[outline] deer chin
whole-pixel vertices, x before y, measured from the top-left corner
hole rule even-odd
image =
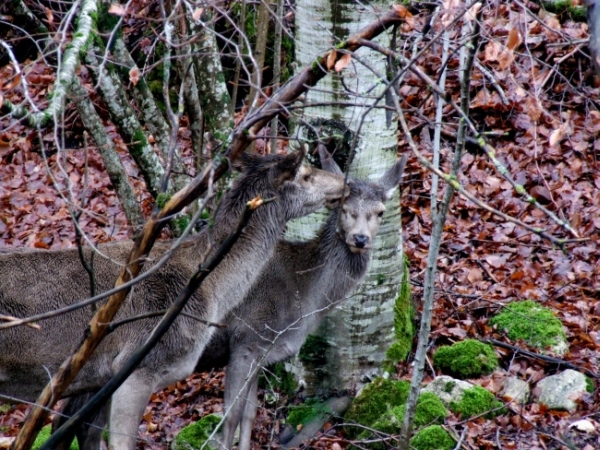
[[[354,254],[363,254],[370,250],[370,247],[364,247],[360,248],[350,244],[348,244],[349,250]]]

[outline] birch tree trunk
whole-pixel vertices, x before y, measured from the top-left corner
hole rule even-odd
[[[303,374],[311,394],[327,394],[334,390],[354,389],[364,380],[377,373],[388,349],[394,340],[394,306],[402,276],[402,247],[399,197],[396,193],[386,206],[387,210],[375,244],[371,266],[365,282],[358,292],[334,310],[326,319],[311,342],[321,341],[321,348],[325,348],[326,363],[317,367],[305,363]],[[370,180],[378,179],[397,159],[397,117],[386,123],[385,109],[369,109],[375,98],[381,95],[385,86],[373,72],[358,61],[359,59],[381,74],[386,75],[386,62],[383,56],[367,49],[360,49],[352,59],[352,63],[339,74],[325,77],[316,89],[307,93],[306,102],[328,105],[301,109],[296,116],[298,134],[301,139],[310,137],[307,131],[311,128],[323,131],[322,139],[333,133],[341,134],[347,128],[346,136],[357,136],[356,153],[349,170],[350,176]],[[310,64],[315,54],[334,46],[376,18],[376,9],[387,10],[388,5],[381,2],[372,2],[367,5],[349,1],[335,2],[329,0],[298,0],[296,15],[296,57],[299,67]],[[311,217],[290,226],[288,238],[307,238],[321,225]],[[390,35],[383,33],[377,41],[384,45],[389,44]],[[343,106],[346,102],[360,106]]]

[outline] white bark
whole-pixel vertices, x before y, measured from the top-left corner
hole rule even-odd
[[[353,389],[363,379],[377,371],[385,356],[385,352],[394,340],[393,324],[394,316],[393,309],[402,275],[402,247],[399,197],[397,193],[386,205],[387,211],[375,244],[370,271],[361,289],[333,312],[324,322],[319,332],[330,344],[324,376],[312,377],[310,373],[306,373],[308,384],[319,383],[316,390],[322,393],[335,389]],[[316,107],[303,109],[300,119],[314,125],[321,119],[332,119],[342,122],[358,136],[356,155],[350,169],[350,176],[376,181],[397,159],[397,119],[392,119],[390,127],[386,127],[386,118],[384,109],[367,109],[382,92],[385,86],[373,72],[353,58],[353,62],[341,74],[345,83],[356,95],[345,92],[339,76],[328,76],[319,83],[318,88],[307,93],[307,102],[334,102],[338,105]],[[298,0],[296,15],[296,56],[299,67],[310,64],[315,54],[334,46],[376,18],[375,1],[366,6],[352,2],[342,3],[325,0]],[[382,74],[386,73],[385,57],[367,49],[359,49],[357,57]],[[308,236],[319,225],[312,217],[292,226],[289,237]],[[384,45],[389,42],[389,34],[383,34],[377,40]],[[343,103],[357,103],[364,106],[344,106]],[[299,124],[299,135],[307,135]],[[361,120],[365,114],[364,122],[358,131]],[[382,11],[388,7],[381,3]]]

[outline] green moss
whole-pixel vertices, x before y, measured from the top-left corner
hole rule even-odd
[[[419,428],[430,425],[442,423],[447,416],[447,411],[441,400],[432,392],[423,392],[418,399],[414,419],[414,427]],[[392,411],[401,424],[404,419],[405,409],[405,405],[393,408]]]
[[[173,235],[179,237],[190,224],[190,216],[186,215],[181,215],[170,221],[170,226],[172,227]],[[162,194],[159,194],[159,198]]]
[[[411,440],[410,443],[411,448],[418,450],[452,450],[456,444],[454,440],[440,425],[433,425],[419,431]]]
[[[415,429],[417,429],[434,424],[441,424],[447,416],[447,411],[440,399],[435,394],[428,392],[420,395],[418,400],[413,423]],[[372,424],[368,424],[369,427],[386,434],[397,435],[400,433],[405,414],[405,404],[387,410],[379,419]],[[358,435],[358,439],[364,440],[371,438],[371,433],[368,429]],[[378,443],[373,443],[369,447],[375,450],[386,448]]]
[[[6,414],[11,408],[11,404],[7,403],[5,403],[0,405],[0,413]]]
[[[590,378],[586,376],[585,381],[586,379],[586,391],[590,393],[593,393],[595,389],[595,387],[594,382]]]
[[[221,420],[221,418],[215,415],[211,414],[204,417],[197,422],[191,424],[183,428],[175,439],[172,448],[174,450],[196,450],[201,448],[215,429]],[[207,445],[203,448],[209,450],[213,448]]]
[[[156,201],[156,205],[161,209],[167,204],[171,197],[171,195],[166,193],[161,193],[157,196]]]
[[[356,422],[366,426],[371,426],[377,422],[389,409],[399,406],[404,405],[407,401],[410,388],[410,383],[403,381],[395,381],[382,378],[378,378],[366,386],[355,399],[345,415],[345,421],[350,422]],[[350,437],[355,437],[363,431],[361,428],[353,427],[348,427],[347,431]]]
[[[288,423],[295,427],[301,424],[304,425],[310,422],[317,417],[328,412],[328,410],[324,403],[319,402],[317,399],[308,399],[305,403],[298,405],[289,407],[287,419]]]
[[[146,136],[141,129],[137,129],[133,135],[133,141],[129,147],[131,155],[140,154],[144,151],[144,149],[148,144]]]
[[[546,1],[542,0],[542,6],[548,11],[562,16],[566,16],[565,15],[575,21],[582,22],[587,22],[587,10],[585,6],[577,5],[576,6],[572,0],[556,0]]]
[[[559,319],[553,314],[551,310],[536,303],[530,300],[520,302],[514,302],[507,305],[500,314],[497,315],[490,320],[490,325],[497,325],[500,330],[505,330],[509,338],[515,341],[522,340],[533,347],[544,348],[553,346],[565,341],[566,336]]]
[[[41,429],[31,448],[33,450],[38,450],[49,438],[51,434],[51,425],[47,425]],[[74,439],[69,448],[69,450],[79,450],[78,444]]]
[[[460,415],[463,420],[474,416],[478,416],[485,413],[485,417],[492,418],[504,412],[503,404],[495,398],[494,394],[479,386],[475,386],[472,388],[464,391],[462,399],[458,402],[452,402],[449,406],[453,412]]]
[[[498,366],[498,360],[491,346],[472,339],[468,339],[449,346],[443,346],[438,349],[434,355],[434,366],[444,373],[455,376],[462,379],[479,377],[484,374],[488,374],[494,371]]]
[[[120,27],[117,29],[119,22],[120,17],[116,15],[107,13],[110,6],[110,2],[100,2],[99,4],[97,16],[95,22],[99,31],[105,33],[113,33],[116,31],[117,38],[122,36],[122,28]]]
[[[314,60],[311,65],[311,71],[314,73],[312,74],[319,75],[321,72],[321,66],[320,59],[318,58]]]
[[[404,361],[407,357],[412,347],[412,342],[416,331],[413,319],[414,317],[414,309],[411,299],[410,274],[409,273],[408,258],[404,254],[404,270],[399,293],[395,301],[394,308],[394,327],[395,341],[387,351],[386,358],[383,363],[383,369],[391,373],[395,372],[396,366],[399,362]]]
[[[292,373],[291,373],[286,370],[284,362],[278,362],[266,368],[266,370],[261,371],[259,378],[259,387],[266,389],[275,389],[287,395],[292,395],[297,387],[297,383]]]
[[[329,346],[329,344],[324,337],[309,334],[306,339],[299,352],[298,356],[301,362],[305,364],[309,364],[315,366],[319,366],[326,363],[326,351]]]

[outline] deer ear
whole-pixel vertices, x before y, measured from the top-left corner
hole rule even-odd
[[[399,160],[389,169],[386,172],[379,181],[379,184],[385,189],[386,193],[386,201],[391,197],[398,186],[401,180],[407,160],[407,154],[405,153],[400,160]]]
[[[281,186],[285,181],[289,181],[294,179],[301,165],[306,153],[307,152],[303,149],[287,155],[277,162],[277,163],[271,170],[271,174],[273,185],[277,187]]]
[[[334,160],[332,154],[327,150],[326,146],[321,143],[318,144],[318,149],[321,165],[323,170],[339,175],[344,175],[344,174],[338,165]]]

